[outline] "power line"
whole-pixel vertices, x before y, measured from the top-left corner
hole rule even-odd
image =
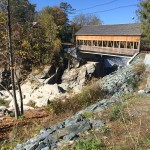
[[[76,12],[79,11],[91,9],[96,7],[101,6],[107,5],[115,2],[119,0],[114,0],[109,2],[96,5],[90,7],[77,10],[76,11]]]
[[[133,5],[129,5],[121,6],[110,9],[100,11],[89,13],[83,14],[86,15],[98,13],[102,13],[114,10],[122,8],[133,7],[133,6],[137,6],[137,4],[131,4]],[[74,17],[78,15],[73,15],[75,16],[71,16],[69,17]]]
[[[137,6],[137,4],[133,4],[131,5],[121,6],[110,9],[101,11],[93,12],[94,13],[89,13],[87,14],[99,13],[106,12],[118,9],[123,8],[135,6]]]

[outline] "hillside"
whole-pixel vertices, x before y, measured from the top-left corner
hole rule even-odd
[[[98,81],[91,82],[88,86],[84,87],[81,93],[73,95],[70,93],[71,96],[66,98],[59,98],[48,106],[34,111],[27,111],[24,117],[20,118],[17,122],[8,117],[3,120],[0,125],[1,129],[1,134],[7,132],[3,134],[4,138],[1,143],[2,148],[10,149],[17,144],[16,148],[17,150],[26,149],[81,149],[89,150],[103,149],[147,149],[150,147],[150,143],[149,139],[150,135],[148,131],[150,130],[149,117],[150,110],[149,91],[147,87],[149,82],[149,67],[144,67],[143,62],[144,56],[141,55],[136,57],[136,58],[131,65],[124,67],[113,73],[104,77]],[[30,138],[25,144],[18,144],[23,142]],[[40,134],[38,135],[39,130]],[[30,137],[35,136],[34,138]]]

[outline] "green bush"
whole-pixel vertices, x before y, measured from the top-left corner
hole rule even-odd
[[[5,145],[6,146],[2,146],[1,150],[9,150],[11,148],[9,146]]]
[[[9,101],[5,101],[4,99],[0,98],[0,106],[4,105],[4,106],[8,107],[9,105]]]
[[[4,99],[1,99],[0,97],[0,106],[3,105],[5,105],[5,103]]]
[[[94,117],[93,112],[89,111],[85,111],[83,114],[84,117],[87,118],[93,118]]]
[[[91,139],[89,139],[82,141],[78,141],[75,146],[76,146],[76,149],[79,150],[103,150],[104,148],[104,144],[100,141],[95,140]]]
[[[128,79],[127,83],[129,87],[131,87],[133,89],[137,89],[138,85],[138,82],[139,80],[135,78],[133,79]]]
[[[119,119],[121,115],[122,107],[120,104],[118,105],[116,105],[112,106],[111,111],[109,118],[110,121],[113,121]]]

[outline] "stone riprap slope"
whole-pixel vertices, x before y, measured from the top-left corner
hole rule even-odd
[[[60,147],[64,144],[68,143],[73,140],[75,140],[78,138],[79,138],[80,133],[82,133],[89,130],[102,127],[104,124],[102,120],[97,120],[86,118],[84,115],[85,112],[90,112],[94,113],[99,112],[103,110],[108,107],[108,105],[115,102],[115,99],[103,99],[103,100],[86,108],[86,109],[79,112],[77,114],[70,118],[64,121],[59,123],[54,126],[49,128],[50,129],[45,129],[41,130],[40,134],[37,136],[29,140],[25,143],[21,144],[18,144],[14,150],[51,150],[56,148],[60,149]]]
[[[118,94],[132,92],[133,90],[133,85],[136,80],[138,77],[138,76],[134,70],[134,66],[130,66],[132,65],[124,67],[113,73],[104,77],[103,79],[99,81],[100,86],[105,92],[106,90],[108,94],[113,95],[115,94],[116,95]]]
[[[54,126],[47,129],[43,129],[38,136],[35,137],[22,144],[18,144],[14,150],[43,150],[60,149],[61,146],[66,143],[70,142],[71,140],[75,140],[79,138],[80,137],[80,133],[82,133],[89,130],[102,127],[104,124],[102,120],[98,120],[90,119],[85,117],[84,114],[86,112],[94,113],[103,111],[105,109],[111,104],[120,101],[119,97],[120,93],[125,93],[133,91],[130,81],[131,83],[133,79],[137,78],[137,76],[134,70],[133,66],[128,66],[123,68],[122,68],[112,74],[109,75],[105,77],[100,81],[99,82],[100,86],[105,90],[111,95],[111,99],[104,99],[96,103],[77,113],[72,117],[64,121],[59,123]]]

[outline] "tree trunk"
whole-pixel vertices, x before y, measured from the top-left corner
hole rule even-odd
[[[23,105],[23,101],[22,92],[20,84],[20,82],[17,76],[16,72],[15,70],[15,75],[17,82],[19,92],[20,98],[20,104],[21,110],[20,111],[20,115],[23,115],[24,114]]]
[[[7,11],[8,9],[8,48],[9,58],[9,62],[11,73],[11,80],[12,84],[13,96],[14,104],[15,114],[15,118],[18,119],[19,111],[18,105],[17,102],[16,92],[15,85],[14,70],[14,66],[13,53],[12,46],[11,31],[11,23],[10,8],[10,0],[6,1],[8,2]]]
[[[19,80],[18,82],[17,80],[19,92],[21,105],[20,108],[21,106],[21,110],[20,115],[23,115],[24,114],[23,105],[23,101],[22,92],[20,84]]]

